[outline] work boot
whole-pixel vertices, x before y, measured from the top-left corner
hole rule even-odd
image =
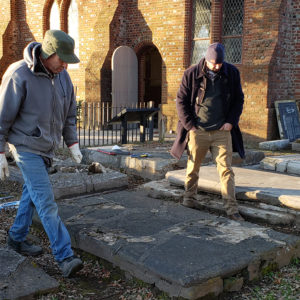
[[[80,258],[79,258],[75,256],[71,256],[58,263],[58,264],[63,276],[66,277],[70,277],[83,268],[83,264]]]
[[[28,241],[26,240],[22,242],[19,242],[12,239],[8,233],[7,243],[8,247],[13,250],[23,255],[30,256],[37,256],[43,253],[43,249],[40,246],[34,245]]]
[[[228,215],[228,218],[235,221],[245,221],[243,217],[238,213],[233,213],[235,214]]]
[[[183,200],[181,204],[186,207],[190,208],[194,208],[195,206],[194,200],[195,201],[193,198],[183,198]]]

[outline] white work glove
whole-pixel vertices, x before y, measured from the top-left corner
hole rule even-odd
[[[9,172],[7,160],[5,154],[6,153],[0,153],[0,179],[3,180],[4,180],[5,176],[8,177],[9,177]]]
[[[79,144],[77,143],[76,143],[69,147],[69,148],[72,158],[73,161],[77,163],[80,163],[82,159],[82,154],[79,148]]]

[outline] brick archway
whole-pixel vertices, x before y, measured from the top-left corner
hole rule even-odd
[[[42,24],[43,32],[43,37],[48,29],[50,29],[50,14],[52,6],[55,0],[46,0],[44,5],[43,12],[43,26]]]
[[[63,0],[61,5],[60,14],[61,30],[66,31],[64,32],[68,33],[68,13],[70,5],[72,0]]]

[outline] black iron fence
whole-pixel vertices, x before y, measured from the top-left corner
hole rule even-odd
[[[157,125],[158,115],[161,111],[155,112],[145,119],[145,123],[142,130],[144,131],[142,136],[140,126],[140,121],[132,121],[126,122],[126,127],[122,126],[122,122],[118,123],[111,123],[110,121],[124,110],[134,108],[141,111],[148,107],[152,107],[151,102],[146,105],[144,103],[125,105],[127,106],[113,107],[111,102],[79,102],[77,106],[77,129],[79,142],[81,147],[95,147],[103,145],[122,144],[124,141],[124,135],[126,135],[126,142],[129,143],[140,142],[143,135],[145,141],[153,140],[153,132],[158,132]]]

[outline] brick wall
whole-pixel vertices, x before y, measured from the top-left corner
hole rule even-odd
[[[268,0],[266,1],[245,1],[244,16],[244,32],[243,45],[242,64],[240,67],[245,97],[245,103],[243,112],[240,123],[245,139],[249,141],[258,142],[262,140],[278,138],[278,132],[277,125],[275,121],[275,112],[273,102],[270,96],[269,76],[270,72],[270,66],[276,54],[276,47],[278,44],[278,30],[280,23],[279,9],[281,0]]]
[[[76,87],[78,99],[89,101],[111,101],[111,59],[114,51],[118,46],[126,45],[133,49],[142,63],[147,46],[157,48],[162,60],[162,92],[163,114],[167,116],[168,129],[176,130],[177,116],[175,104],[176,95],[184,70],[189,65],[191,33],[192,0],[88,0],[77,1],[79,20],[79,54],[81,62],[78,69],[68,69]],[[300,100],[300,18],[300,5],[298,0],[245,0],[242,64],[237,65],[241,72],[243,89],[245,94],[245,104],[240,123],[245,139],[250,142],[258,142],[262,140],[278,138],[278,133],[274,107],[274,101],[288,99]],[[22,58],[23,48],[32,40],[41,41],[44,33],[49,27],[49,17],[52,4],[56,1],[60,10],[61,29],[68,31],[68,10],[71,0],[0,0],[1,8],[0,12],[1,18],[0,31],[2,35],[1,43],[0,76],[10,63]],[[213,22],[211,41],[216,41],[220,35],[221,0],[213,0],[212,11]]]

